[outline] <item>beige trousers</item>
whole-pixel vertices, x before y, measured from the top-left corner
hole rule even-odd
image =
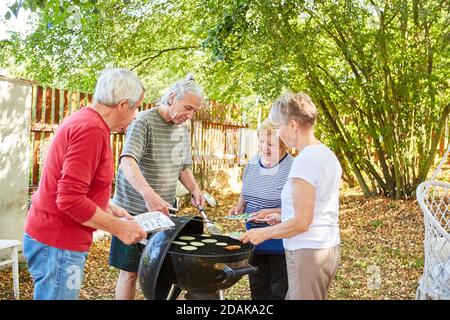
[[[334,247],[323,249],[310,249],[286,250],[286,256],[288,280],[288,291],[286,296],[286,300],[325,300],[327,297],[327,292],[336,273],[340,254],[340,245]]]

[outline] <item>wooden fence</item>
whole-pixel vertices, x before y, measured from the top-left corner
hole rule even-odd
[[[193,166],[193,172],[202,175],[204,172],[239,167],[248,157],[242,149],[242,144],[245,125],[243,123],[235,122],[231,119],[242,118],[235,114],[241,111],[234,105],[220,105],[215,102],[211,102],[206,106],[196,113],[191,125]],[[30,193],[34,192],[38,185],[45,155],[49,144],[58,126],[65,117],[82,107],[87,106],[92,98],[92,94],[57,89],[35,85],[33,89],[33,101],[31,119],[31,156],[30,171]],[[115,168],[117,168],[119,155],[121,154],[124,138],[124,133],[112,132],[111,137],[111,145],[114,157]],[[450,135],[449,120],[447,120],[445,131],[440,141],[437,154],[442,157],[450,141]],[[143,103],[142,110],[149,109],[155,105],[151,103]]]
[[[212,102],[197,113],[191,124],[193,167],[194,173],[201,173],[209,169],[224,169],[238,166],[246,155],[242,155],[240,144],[242,131],[246,126],[241,123],[232,123],[232,112],[236,112],[236,105],[225,106]],[[89,104],[92,99],[92,94],[63,90],[35,85],[33,89],[33,99],[31,119],[31,134],[30,139],[31,143],[30,184],[30,194],[34,192],[38,185],[46,153],[54,133],[63,119],[75,111]],[[124,139],[124,133],[111,132],[111,143],[114,159],[115,169],[117,168],[118,160],[122,150]],[[152,108],[155,104],[149,103],[144,103],[141,110]]]

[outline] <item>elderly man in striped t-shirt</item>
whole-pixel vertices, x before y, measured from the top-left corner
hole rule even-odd
[[[204,205],[205,200],[202,193],[197,184],[190,169],[191,163],[191,146],[188,120],[192,119],[195,112],[201,108],[203,97],[203,90],[189,75],[187,79],[175,83],[161,99],[160,104],[155,108],[140,112],[132,124],[128,127],[124,146],[121,156],[114,197],[112,201],[134,215],[140,214],[150,211],[160,211],[168,215],[168,206],[172,206],[176,199],[176,187],[178,178],[191,194],[194,204]],[[117,238],[113,236],[110,251],[110,265],[121,270],[119,276],[116,288],[116,299],[134,299],[140,255],[137,245],[127,246]]]

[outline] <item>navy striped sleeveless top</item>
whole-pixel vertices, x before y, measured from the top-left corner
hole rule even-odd
[[[250,213],[256,212],[263,209],[274,208],[281,208],[281,192],[287,180],[294,158],[289,153],[280,160],[277,165],[271,168],[266,168],[261,164],[260,156],[256,156],[250,160],[245,169],[243,176],[243,186],[242,193],[243,197],[246,202],[246,208],[245,212]],[[270,239],[256,246],[255,251],[256,254],[284,254],[283,240],[279,239]],[[264,227],[269,225],[262,223],[246,222],[246,228],[248,229]]]
[[[294,158],[290,154],[286,154],[277,165],[271,168],[267,168],[262,165],[259,155],[252,158],[248,163],[244,170],[243,177],[243,182],[242,195],[247,204],[245,212],[250,213],[256,212],[263,209],[272,208],[281,208],[281,192],[287,180]]]

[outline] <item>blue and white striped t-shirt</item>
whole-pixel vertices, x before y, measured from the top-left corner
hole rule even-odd
[[[273,167],[269,168],[264,167],[261,162],[260,156],[253,157],[248,163],[244,170],[243,177],[243,182],[242,195],[246,203],[246,207],[245,212],[250,213],[256,212],[263,209],[274,208],[281,208],[281,192],[287,180],[294,158],[289,154],[288,154],[282,158],[278,164]]]

